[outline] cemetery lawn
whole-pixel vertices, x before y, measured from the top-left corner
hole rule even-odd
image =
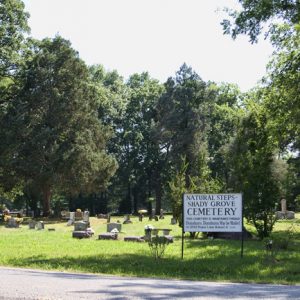
[[[170,225],[170,216],[157,222],[144,218],[143,222],[139,222],[137,217],[132,217],[133,224],[122,224],[122,231],[117,241],[98,240],[98,234],[106,232],[106,220],[91,218],[91,226],[95,231],[95,235],[89,239],[72,239],[73,226],[67,227],[65,222],[46,221],[45,230],[29,230],[28,225],[23,224],[21,228],[15,229],[5,228],[4,224],[0,224],[0,265],[5,266],[51,270],[131,276],[161,278],[199,280],[261,283],[300,284],[300,216],[298,212],[297,219],[292,221],[281,220],[276,223],[274,234],[278,237],[284,238],[288,236],[286,232],[293,222],[294,226],[293,238],[288,245],[287,249],[283,249],[271,255],[266,253],[265,244],[258,240],[244,241],[244,257],[241,259],[241,242],[237,241],[216,239],[212,240],[198,238],[194,240],[189,240],[189,234],[186,234],[184,249],[184,260],[181,259],[181,229],[176,225]],[[174,243],[167,246],[164,257],[157,260],[152,257],[147,243],[124,242],[123,237],[133,235],[142,236],[144,232],[144,226],[150,223],[157,228],[171,228],[172,230],[170,234],[174,236]],[[122,222],[123,217],[112,217],[112,222],[119,220]],[[254,231],[252,226],[245,224],[249,230]],[[55,228],[55,231],[48,231],[48,228]]]

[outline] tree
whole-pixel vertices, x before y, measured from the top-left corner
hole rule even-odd
[[[24,34],[29,32],[29,28],[27,22],[29,15],[24,12],[24,3],[19,0],[0,0],[0,68],[0,83],[3,77],[10,77],[15,72],[20,61],[20,55],[24,42]]]
[[[111,135],[111,130],[99,122],[97,110],[99,98],[99,94],[90,80],[88,70],[84,63],[80,60],[76,51],[72,49],[69,42],[58,36],[52,40],[48,39],[36,43],[33,49],[32,58],[27,60],[25,65],[18,74],[21,82],[9,104],[7,112],[0,120],[2,130],[1,133],[3,142],[0,151],[1,157],[5,157],[5,167],[13,177],[24,180],[26,184],[33,184],[38,186],[43,195],[43,215],[49,215],[51,192],[55,189],[70,193],[77,193],[81,191],[92,191],[105,189],[117,166],[115,159],[106,153],[106,144]]]
[[[268,130],[266,115],[259,105],[252,103],[248,114],[243,118],[236,136],[232,143],[228,153],[227,159],[232,171],[231,176],[232,186],[235,190],[243,193],[244,207],[245,217],[252,222],[261,238],[269,236],[272,230],[275,220],[274,211],[281,196],[280,191],[280,180],[277,175],[275,166],[276,160],[275,155],[278,150],[276,140],[273,139]]]
[[[300,4],[298,0],[248,0],[238,0],[242,7],[240,11],[226,9],[226,10],[231,18],[231,20],[226,19],[221,23],[225,34],[230,34],[234,39],[241,34],[247,34],[250,38],[250,42],[257,42],[257,39],[262,30],[264,25],[270,20],[268,33],[273,33],[275,23],[273,20],[282,21],[291,28],[300,21]]]
[[[186,186],[189,186],[190,177],[196,172],[195,164],[201,144],[206,142],[207,116],[207,104],[209,101],[209,97],[205,82],[190,68],[185,63],[176,74],[176,78],[169,78],[165,84],[165,92],[160,99],[157,106],[157,117],[158,123],[157,130],[161,147],[168,157],[175,169],[180,170],[181,157],[185,155],[187,162],[186,175]]]

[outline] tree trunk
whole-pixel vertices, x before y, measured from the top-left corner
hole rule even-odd
[[[156,207],[156,215],[160,215],[161,206],[162,194],[162,187],[160,173],[158,172],[156,172],[155,189]]]
[[[50,215],[50,207],[51,191],[50,186],[45,186],[43,189],[43,216],[46,217]]]

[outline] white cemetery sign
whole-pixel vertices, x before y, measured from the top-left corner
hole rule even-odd
[[[234,193],[232,194],[184,194],[183,199],[183,232],[242,232],[242,194]]]

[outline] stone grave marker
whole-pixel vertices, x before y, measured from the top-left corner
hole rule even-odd
[[[36,223],[36,221],[32,220],[30,220],[28,224],[29,225],[29,229],[35,229]]]
[[[86,222],[82,221],[78,221],[74,222],[74,231],[86,231],[88,227],[88,224]]]
[[[171,218],[171,225],[175,225],[177,222],[175,218]]]
[[[44,222],[42,221],[38,221],[36,224],[37,231],[38,230],[43,230],[44,228]]]
[[[164,213],[163,209],[160,209],[160,214],[159,219],[164,219]]]
[[[19,224],[16,220],[15,218],[11,217],[12,218],[8,219],[7,227],[10,228],[19,228]]]
[[[130,220],[130,215],[125,215],[124,218],[123,224],[129,224],[133,222]]]
[[[87,223],[87,224],[91,223],[89,221],[89,218],[90,214],[88,210],[86,210],[85,212],[84,210],[83,217],[83,221]]]
[[[108,223],[107,226],[107,232],[111,232],[115,229],[119,230],[117,231],[120,232],[121,232],[122,226],[122,224],[120,223]]]

